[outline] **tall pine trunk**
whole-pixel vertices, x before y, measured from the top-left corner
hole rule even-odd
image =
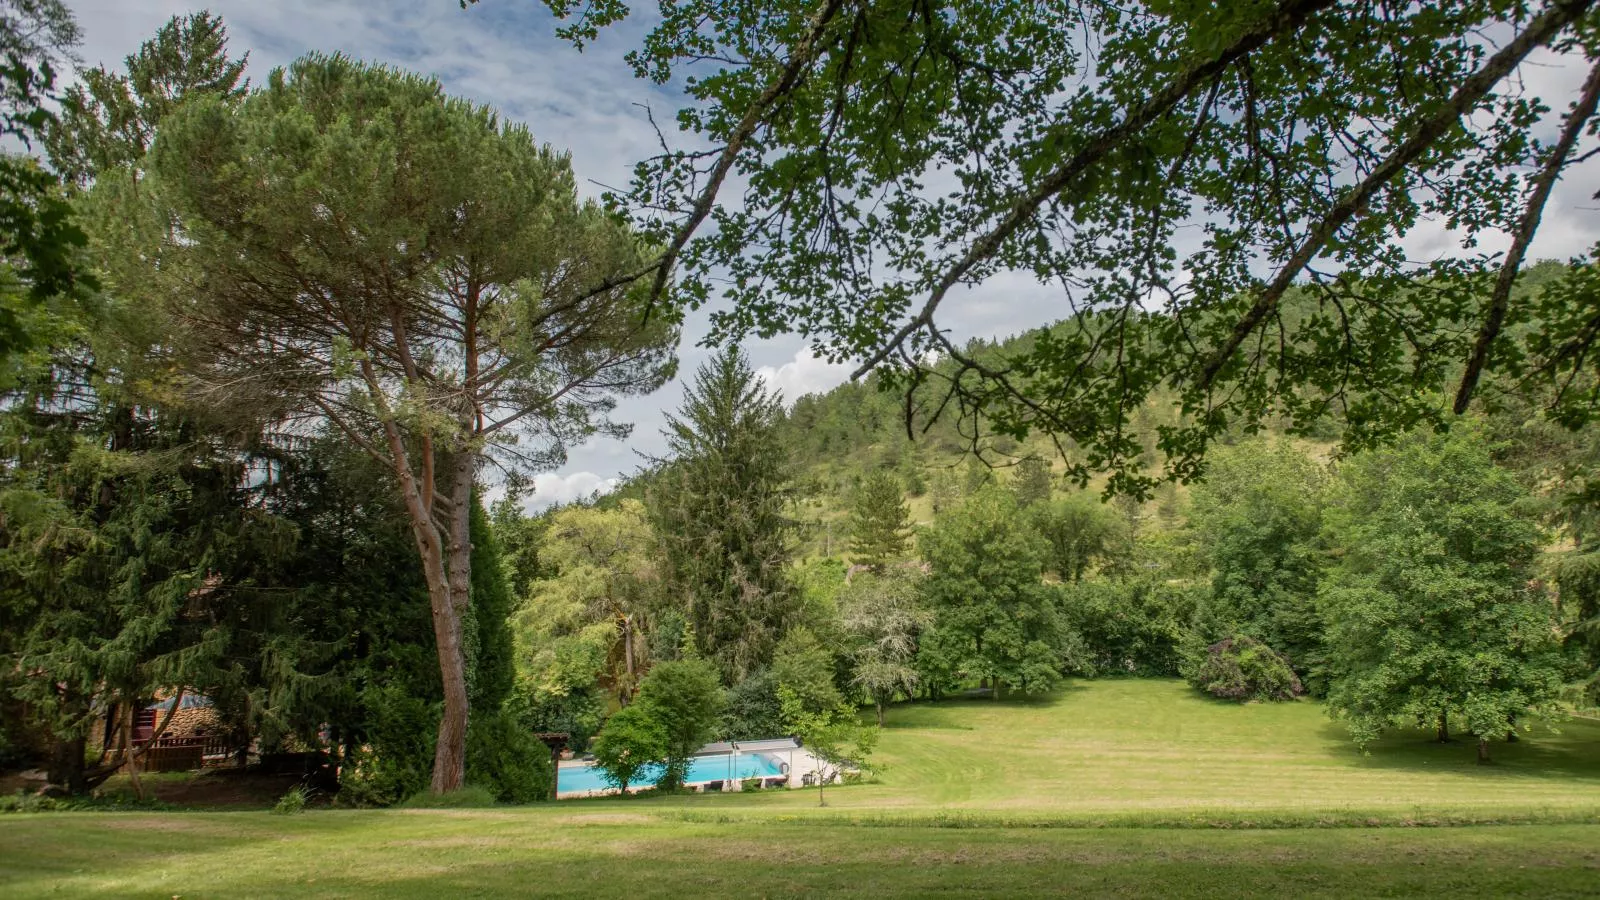
[[[444,515],[436,514],[413,473],[396,430],[390,429],[389,437],[394,451],[394,468],[399,479],[428,590],[444,701],[437,738],[430,790],[439,795],[464,787],[469,702],[461,622],[469,600],[470,574],[470,541],[468,537],[473,454],[465,453],[450,466],[450,507]],[[465,490],[459,484],[464,474]]]

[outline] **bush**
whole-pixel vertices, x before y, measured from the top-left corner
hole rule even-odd
[[[496,802],[495,794],[491,789],[478,785],[469,784],[459,790],[437,795],[425,790],[415,793],[396,806],[402,809],[456,809],[493,807]]]
[[[411,695],[400,685],[370,686],[362,691],[362,700],[369,716],[359,748],[352,759],[346,762],[340,784],[341,802],[362,805],[386,806],[426,790],[430,783],[439,714],[437,706]]]
[[[1303,686],[1286,659],[1266,645],[1246,636],[1236,636],[1210,645],[1188,680],[1198,688],[1219,698],[1242,701],[1253,700],[1279,701],[1292,699],[1304,692]]]
[[[302,785],[290,788],[276,803],[270,812],[279,815],[291,815],[298,814],[304,811],[311,793],[310,789]]]
[[[1081,636],[1087,653],[1087,666],[1095,676],[1170,677],[1180,674],[1182,656],[1181,649],[1196,605],[1193,591],[1146,578],[1069,584],[1060,586],[1060,605],[1064,622]]]
[[[636,703],[612,716],[596,740],[594,747],[595,764],[601,769],[607,782],[625,792],[629,786],[637,784],[649,766],[662,762],[667,756],[668,734],[655,709]]]
[[[504,710],[491,714],[473,717],[468,730],[466,772],[467,781],[490,791],[498,802],[519,804],[548,799],[552,772],[548,747],[520,724],[515,716]]]

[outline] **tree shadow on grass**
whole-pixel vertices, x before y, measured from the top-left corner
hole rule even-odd
[[[1319,731],[1336,753],[1348,753],[1355,768],[1397,770],[1434,774],[1444,773],[1484,779],[1573,780],[1600,783],[1600,726],[1579,721],[1557,722],[1554,727],[1544,722],[1536,723],[1531,731],[1522,731],[1517,742],[1491,741],[1491,764],[1481,765],[1476,762],[1476,739],[1465,733],[1445,744],[1437,743],[1431,731],[1419,729],[1394,730],[1368,746],[1366,755],[1354,742],[1342,722],[1327,721]]]

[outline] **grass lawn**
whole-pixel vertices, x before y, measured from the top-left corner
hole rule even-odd
[[[1363,757],[1315,703],[1236,706],[1206,701],[1175,681],[1079,682],[1046,701],[967,701],[894,708],[881,746],[879,783],[830,789],[828,809],[816,809],[816,791],[563,801],[520,809],[415,811],[314,811],[288,818],[259,812],[65,813],[0,816],[0,896],[448,896],[517,893],[562,896],[795,896],[830,891],[873,896],[1091,894],[1189,896],[1371,896],[1465,891],[1475,895],[1593,896],[1600,888],[1600,722],[1572,721],[1496,749],[1496,765],[1477,767],[1470,742],[1438,746],[1419,734],[1398,735]],[[1463,822],[1502,823],[1439,828],[1358,826]]]

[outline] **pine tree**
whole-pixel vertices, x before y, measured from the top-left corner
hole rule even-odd
[[[901,484],[891,472],[879,470],[864,477],[852,494],[848,525],[850,537],[849,549],[854,562],[880,571],[886,564],[905,557],[910,545],[909,508],[903,498]]]

